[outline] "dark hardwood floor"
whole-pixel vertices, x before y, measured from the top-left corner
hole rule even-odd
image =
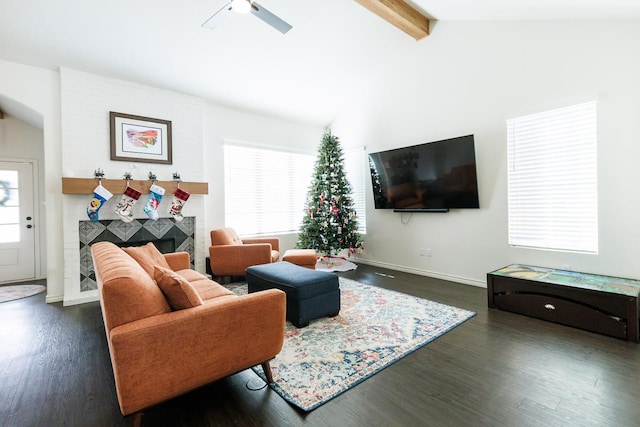
[[[144,413],[143,426],[545,426],[636,426],[640,424],[640,345],[510,313],[487,309],[486,289],[361,265],[356,271],[340,274],[346,277],[475,311],[477,316],[310,413],[301,412],[288,404],[268,388],[257,391],[247,390],[246,383],[256,375],[245,371],[149,409]],[[44,293],[29,298],[0,304],[0,426],[124,426],[128,421],[119,412],[99,305],[95,303],[67,307],[44,303]],[[395,277],[385,277],[376,273],[384,273]]]

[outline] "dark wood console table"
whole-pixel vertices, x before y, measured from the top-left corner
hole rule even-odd
[[[639,309],[640,281],[568,271],[514,264],[487,274],[488,306],[599,333],[639,343]]]

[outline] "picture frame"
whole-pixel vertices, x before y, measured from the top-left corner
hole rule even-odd
[[[110,112],[110,138],[111,160],[120,161],[167,164],[172,164],[172,121],[115,112]]]

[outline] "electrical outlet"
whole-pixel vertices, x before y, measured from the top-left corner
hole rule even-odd
[[[431,257],[432,255],[432,250],[431,248],[427,248],[426,251],[426,255],[427,257]]]
[[[419,252],[420,256],[425,256],[425,248],[420,248],[420,251]]]

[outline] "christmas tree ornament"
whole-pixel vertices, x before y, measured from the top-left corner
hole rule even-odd
[[[123,221],[127,222],[131,222],[133,219],[133,214],[132,210],[137,201],[143,193],[128,185],[120,200],[115,208],[115,212],[120,216]]]
[[[165,192],[165,189],[153,183],[150,188],[149,198],[143,210],[147,214],[149,218],[155,221],[159,218],[158,207],[162,200],[163,196]]]
[[[90,201],[86,211],[88,216],[91,221],[96,222],[99,220],[99,211],[102,206],[114,195],[100,184],[94,189],[93,199]]]
[[[169,212],[175,220],[179,222],[183,220],[183,216],[182,211],[183,206],[189,198],[191,194],[179,188],[177,188],[173,196],[173,200]]]

